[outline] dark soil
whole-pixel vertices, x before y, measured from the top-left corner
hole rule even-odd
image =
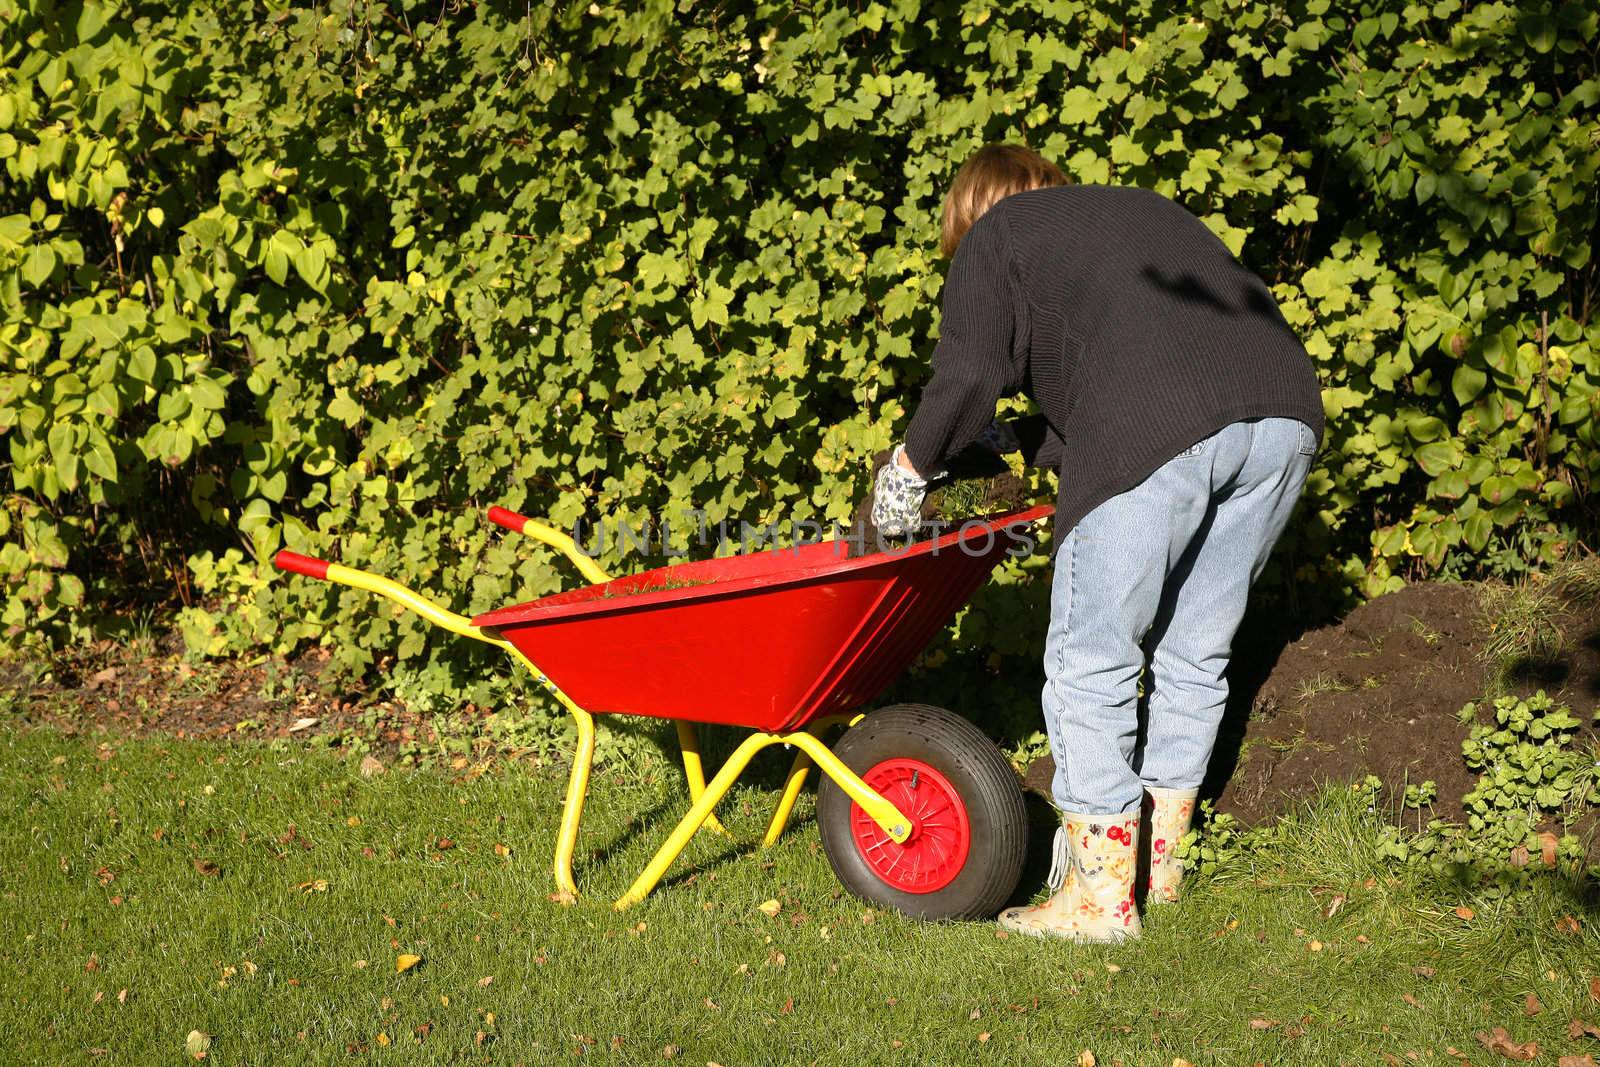
[[[1273,620],[1248,620],[1235,643],[1230,704],[1203,794],[1247,825],[1262,821],[1313,795],[1324,783],[1349,784],[1374,774],[1393,792],[1431,779],[1439,788],[1432,815],[1457,822],[1464,818],[1460,800],[1476,780],[1461,758],[1461,744],[1470,729],[1456,718],[1463,706],[1493,691],[1497,667],[1484,659],[1483,647],[1493,621],[1482,615],[1480,589],[1467,584],[1421,583],[1364,604],[1338,624],[1297,635],[1274,632]],[[1600,610],[1568,611],[1555,620],[1563,636],[1560,652],[1542,661],[1515,665],[1504,683],[1509,691],[1526,695],[1542,687],[1584,721],[1579,740],[1599,738],[1590,713],[1600,704]],[[1047,756],[1028,767],[1028,786],[1047,796],[1054,763]]]
[[[380,752],[393,753],[408,742],[433,740],[427,716],[411,712],[398,702],[375,699],[348,680],[334,680],[327,649],[315,649],[289,660],[277,656],[189,663],[182,654],[182,638],[171,632],[157,644],[147,641],[129,644],[106,640],[65,648],[49,661],[8,661],[0,681],[0,703],[16,721],[75,734],[120,736],[162,734],[181,738],[243,737],[308,739],[359,734]]]
[[[956,456],[948,465],[949,480],[931,489],[924,500],[920,514],[926,525],[908,540],[912,543],[932,538],[964,520],[1021,509],[1032,503],[1027,482],[1012,472],[1003,461],[980,446],[974,445]],[[849,554],[853,558],[907,543],[907,539],[881,538],[871,518],[872,496],[871,488],[858,505],[850,527]],[[874,456],[869,487],[876,484],[877,474],[890,459],[893,452],[886,450]]]

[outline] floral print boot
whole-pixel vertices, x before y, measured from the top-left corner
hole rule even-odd
[[[1052,872],[1051,886],[1057,890],[1043,905],[1006,909],[999,917],[999,924],[1004,930],[1029,936],[1064,938],[1079,942],[1113,942],[1140,936],[1141,926],[1133,895],[1140,814],[1097,816],[1063,812],[1063,824],[1056,837],[1056,865]]]
[[[1198,789],[1178,790],[1146,786],[1145,810],[1147,818],[1148,862],[1147,905],[1177,902],[1183,869],[1182,861],[1177,854],[1178,844],[1191,827]]]

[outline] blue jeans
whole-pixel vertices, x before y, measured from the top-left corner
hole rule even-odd
[[[1045,658],[1044,717],[1056,768],[1052,794],[1059,809],[1084,814],[1113,814],[1137,810],[1145,785],[1176,789],[1196,788],[1205,774],[1228,698],[1225,672],[1250,589],[1289,519],[1318,447],[1313,429],[1294,419],[1268,418],[1233,423],[1163,465],[1139,485],[1097,506],[1068,534],[1057,553]],[[1138,684],[1148,662],[1146,740],[1138,752]]]

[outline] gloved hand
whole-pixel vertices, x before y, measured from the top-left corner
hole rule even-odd
[[[873,524],[881,535],[889,537],[907,537],[917,528],[921,520],[920,512],[928,487],[928,481],[899,464],[905,447],[897,444],[888,462],[879,470],[875,486],[871,515]]]

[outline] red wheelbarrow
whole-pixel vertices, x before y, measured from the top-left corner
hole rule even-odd
[[[927,645],[1034,523],[1053,511],[1042,506],[978,521],[909,547],[849,559],[841,540],[681,564],[611,579],[565,533],[500,508],[489,509],[491,521],[557,548],[594,584],[467,619],[381,576],[285,550],[274,557],[278,568],[380,594],[455,633],[499,646],[523,663],[576,720],[578,738],[554,860],[557,889],[576,895],[572,864],[594,750],[593,714],[633,714],[676,720],[692,806],[615,907],[622,909],[646,897],[701,827],[719,829],[713,811],[758,751],[778,743],[798,750],[762,845],[771,845],[781,836],[813,762],[823,773],[816,810],[823,844],[840,882],[861,897],[921,918],[971,918],[995,914],[1016,887],[1026,849],[1026,819],[1017,778],[996,746],[970,722],[943,709],[906,703],[860,713]],[[697,722],[753,729],[710,782],[705,782],[696,733]],[[829,727],[848,726],[831,750],[821,739]]]

